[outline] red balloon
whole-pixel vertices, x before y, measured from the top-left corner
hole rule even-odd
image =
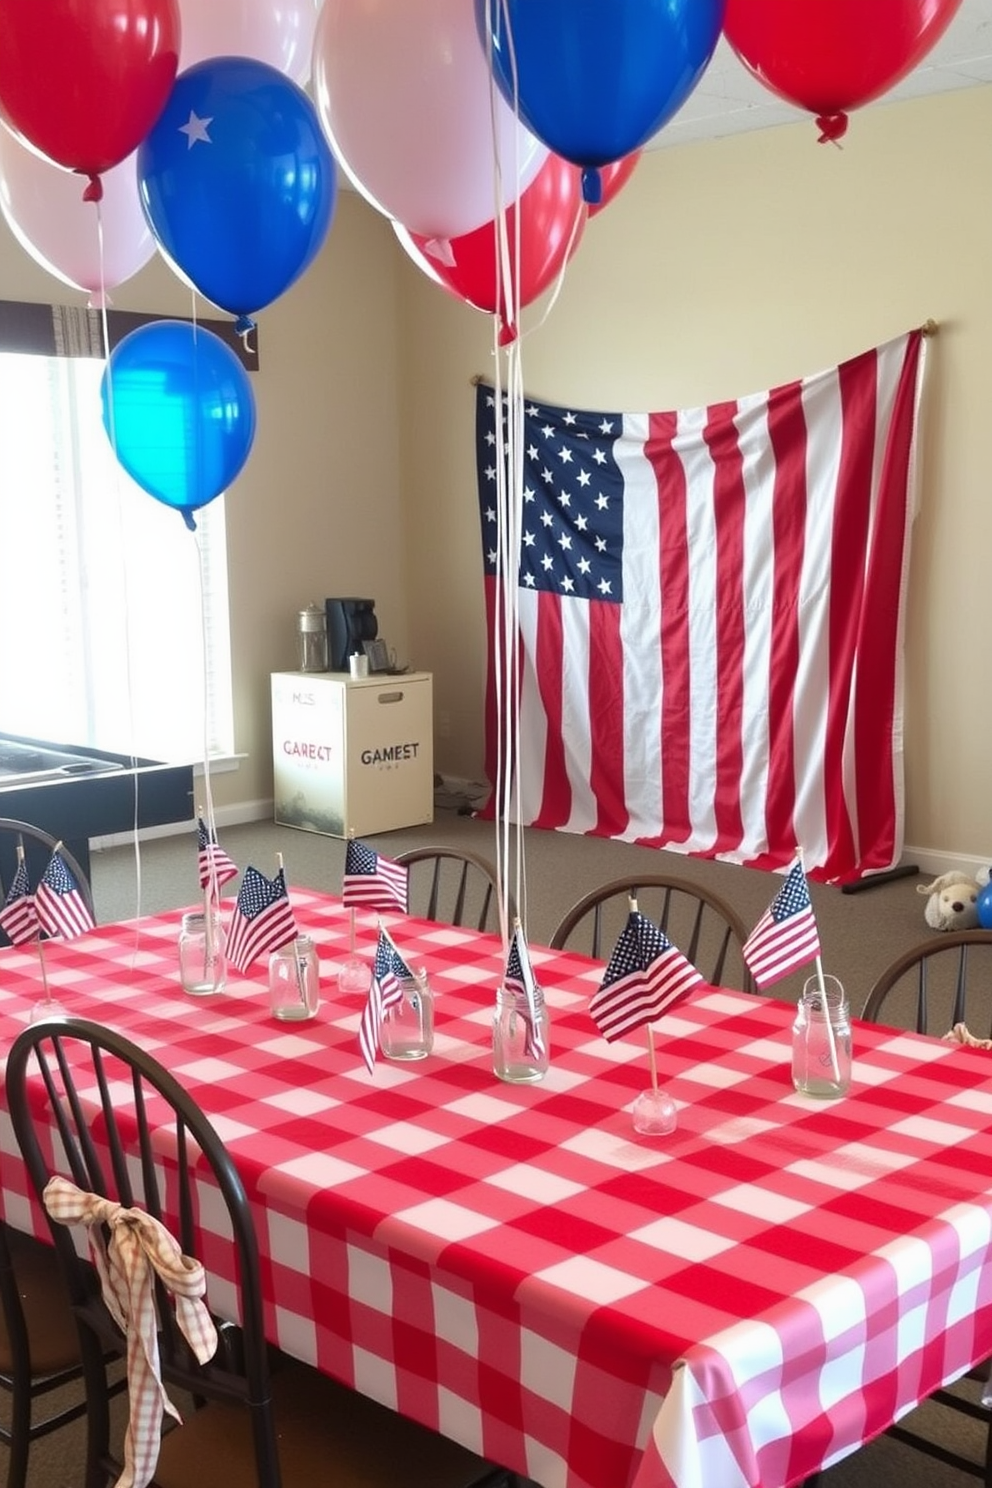
[[[724,24],[725,37],[747,69],[769,90],[818,116],[822,139],[837,140],[846,128],[846,111],[878,98],[914,69],[940,38],[960,6],[961,0],[817,0],[728,0]]]
[[[601,184],[601,196],[598,202],[589,206],[589,217],[595,216],[615,197],[630,178],[641,155],[641,150],[636,150],[614,162],[600,167],[599,172]]]
[[[506,230],[512,265],[516,236],[516,220],[519,215],[520,256],[516,274],[520,306],[527,305],[550,285],[581,238],[588,212],[582,199],[581,170],[552,152],[519,198],[506,212]],[[497,287],[498,224],[492,220],[469,233],[448,239],[431,239],[411,232],[396,221],[393,229],[409,256],[424,272],[458,298],[482,311],[500,314],[504,324],[503,341],[514,337],[513,317]]]
[[[177,74],[180,36],[179,0],[5,0],[0,7],[0,110],[14,132],[25,142],[57,164],[94,178],[124,160],[143,141],[165,106]]]

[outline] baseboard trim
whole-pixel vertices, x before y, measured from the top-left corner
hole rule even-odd
[[[932,848],[905,846],[901,861],[916,863],[924,874],[935,877],[949,871],[956,870],[966,873],[976,878],[980,870],[988,872],[992,859],[992,855],[983,858],[970,854],[952,853]]]
[[[270,799],[260,801],[236,803],[230,806],[215,808],[214,815],[215,823],[218,828],[246,823],[273,819],[274,801]],[[185,821],[168,823],[142,829],[137,833],[139,842],[183,835],[193,830],[195,818]],[[134,832],[104,835],[91,840],[91,851],[130,845],[134,842]]]

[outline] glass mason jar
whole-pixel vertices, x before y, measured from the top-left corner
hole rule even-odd
[[[850,1087],[852,1064],[852,1044],[849,1011],[843,987],[837,977],[824,976],[822,989],[818,976],[807,979],[797,1009],[792,1038],[792,1078],[796,1090],[805,1095],[823,1099],[832,1099],[844,1095]]]
[[[204,911],[184,913],[179,938],[180,981],[184,991],[196,997],[223,991],[226,981],[226,939],[218,911],[210,911],[209,918]]]
[[[434,1037],[434,1018],[433,995],[425,973],[419,973],[412,978],[401,980],[402,997],[383,1009],[379,1038],[380,1050],[386,1058],[399,1061],[420,1060],[432,1053]]]
[[[300,1021],[314,1017],[319,1005],[319,964],[315,946],[310,936],[301,934],[292,941],[272,952],[269,959],[269,983],[270,1011],[275,1018],[285,1021]]]
[[[549,1020],[542,990],[535,987],[534,998],[536,1016],[533,1027],[527,995],[501,986],[497,992],[493,1033],[493,1069],[498,1078],[511,1083],[532,1083],[543,1079],[549,1067]]]

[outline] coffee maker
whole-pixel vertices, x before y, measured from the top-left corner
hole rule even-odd
[[[328,654],[328,666],[331,671],[346,672],[349,667],[349,656],[355,652],[364,652],[364,642],[375,640],[378,634],[378,626],[372,599],[354,598],[327,598],[325,602],[327,622]]]

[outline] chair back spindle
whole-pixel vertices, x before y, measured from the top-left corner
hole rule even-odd
[[[434,921],[492,932],[499,931],[499,880],[493,865],[486,859],[471,851],[440,846],[429,846],[398,854],[395,861],[407,866],[409,875],[409,908],[412,915]],[[511,897],[507,912],[510,922],[516,913]]]

